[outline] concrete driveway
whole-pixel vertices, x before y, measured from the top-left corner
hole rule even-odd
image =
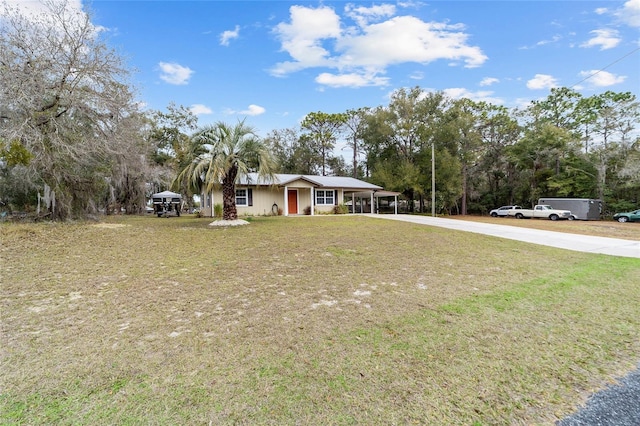
[[[506,225],[501,225],[426,216],[381,214],[370,214],[369,217],[390,220],[396,220],[463,231],[476,233],[536,244],[577,251],[635,258],[640,258],[640,241],[625,240],[621,239],[573,234],[551,231],[532,229]]]

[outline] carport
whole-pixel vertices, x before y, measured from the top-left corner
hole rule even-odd
[[[380,200],[387,201],[389,206],[392,206],[394,215],[398,213],[397,208],[398,202],[397,198],[400,193],[391,191],[379,190],[372,190],[374,191],[358,192],[345,192],[345,198],[350,198],[350,201],[346,202],[347,205],[351,213],[374,213],[378,214],[380,210]],[[390,198],[394,201],[389,202]]]

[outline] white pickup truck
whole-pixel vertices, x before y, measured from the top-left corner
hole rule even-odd
[[[559,210],[555,209],[549,205],[537,205],[532,209],[524,209],[520,208],[516,209],[512,209],[508,211],[508,215],[519,219],[532,218],[541,218],[553,220],[553,221],[561,219],[573,220],[575,218],[569,210]]]

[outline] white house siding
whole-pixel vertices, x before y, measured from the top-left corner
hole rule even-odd
[[[311,188],[313,185],[311,183],[301,179],[284,184],[288,187],[291,188]]]
[[[248,215],[267,215],[271,214],[274,203],[277,205],[279,209],[283,209],[284,190],[283,188],[255,187],[249,187],[252,191],[252,196],[253,206],[237,206],[237,211],[239,216]],[[236,189],[247,189],[247,187],[236,186]]]
[[[311,207],[311,199],[310,195],[311,189],[310,187],[304,188],[298,188],[288,187],[291,189],[298,189],[298,214],[300,215],[304,214],[306,208]]]

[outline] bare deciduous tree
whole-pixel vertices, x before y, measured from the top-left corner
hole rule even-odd
[[[142,141],[142,120],[128,83],[129,72],[121,56],[102,41],[100,29],[93,25],[87,13],[73,9],[68,1],[44,0],[42,12],[33,14],[5,3],[0,20],[0,137],[3,144],[19,143],[32,156],[21,176],[28,176],[28,186],[34,191],[50,187],[57,201],[50,213],[55,220],[83,216],[115,200],[133,209],[143,209],[147,146]]]

